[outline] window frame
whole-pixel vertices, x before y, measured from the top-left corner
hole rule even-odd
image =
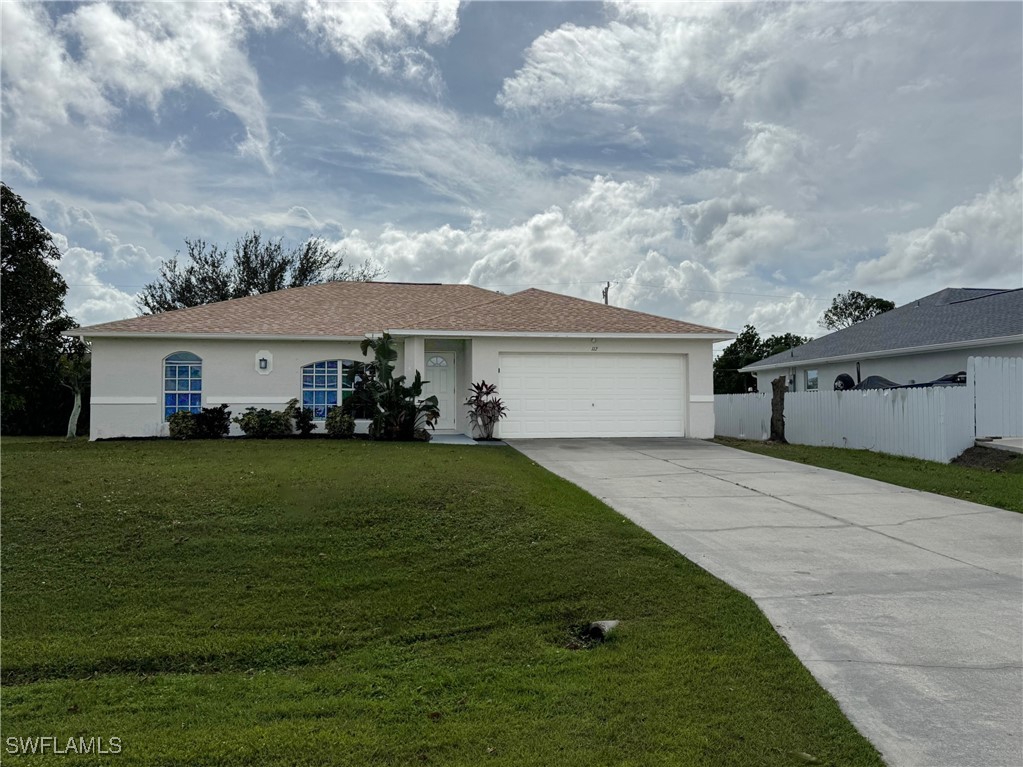
[[[192,352],[182,350],[166,355],[162,361],[162,402],[163,422],[167,423],[176,412],[200,413],[202,408],[203,370],[203,361],[200,356]],[[173,404],[169,400],[170,396],[174,398]],[[168,375],[173,371],[174,375]]]
[[[820,376],[819,369],[804,369],[804,391],[819,391]],[[811,374],[813,372],[813,387],[810,386]]]
[[[314,421],[323,422],[333,407],[341,407],[345,400],[353,394],[358,380],[365,380],[367,364],[350,358],[340,358],[329,360],[318,360],[302,366],[299,371],[300,383],[300,405],[304,410],[311,411]],[[316,410],[322,407],[321,411]]]

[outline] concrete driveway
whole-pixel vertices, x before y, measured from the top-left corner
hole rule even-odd
[[[807,667],[893,767],[1019,767],[1023,757],[1023,515],[749,453],[698,440],[664,439],[606,439],[602,440],[516,440],[509,443],[537,463],[583,488],[709,571],[752,597]]]

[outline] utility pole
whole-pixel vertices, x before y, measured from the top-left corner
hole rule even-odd
[[[605,305],[608,305],[609,301],[609,291],[611,284],[609,281],[606,285],[602,290],[603,297]]]

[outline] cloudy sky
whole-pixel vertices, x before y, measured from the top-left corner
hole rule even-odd
[[[17,3],[2,2],[2,175],[66,251],[60,268],[71,286],[67,308],[83,324],[136,315],[135,294],[190,237],[228,244],[252,228],[297,243],[316,235],[346,250],[350,260],[374,259],[397,281],[466,282],[507,292],[533,286],[599,300],[606,280],[615,304],[735,330],[751,321],[765,334],[789,331],[820,336],[817,320],[836,293],[854,288],[902,303],[948,286],[1020,287],[1023,282],[1021,175],[1023,140],[1023,3],[713,4],[423,2]]]

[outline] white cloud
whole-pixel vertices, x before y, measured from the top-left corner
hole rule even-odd
[[[887,252],[882,256],[859,263],[854,272],[856,279],[870,285],[891,287],[905,281],[925,277],[933,284],[937,281],[943,285],[965,287],[1008,287],[1018,285],[1023,275],[1023,196],[1021,192],[1022,175],[1011,182],[998,182],[987,191],[941,215],[932,226],[889,236]]]
[[[27,141],[77,117],[93,126],[107,126],[127,102],[143,102],[159,119],[167,94],[191,87],[205,92],[241,121],[243,133],[237,140],[239,154],[257,159],[266,169],[273,169],[276,151],[260,80],[246,50],[250,35],[278,28],[290,14],[298,15],[325,46],[347,60],[362,60],[374,70],[439,89],[443,86],[435,62],[422,46],[446,43],[458,30],[458,2],[425,3],[390,0],[383,2],[307,2],[300,6],[277,2],[159,3],[93,3],[76,6],[53,24],[44,4],[3,3],[4,115],[8,131]]]
[[[115,111],[105,97],[101,88],[66,52],[64,42],[51,21],[44,4],[5,2],[0,5],[3,30],[2,61],[3,75],[3,114],[7,124],[5,132],[10,133],[10,120],[17,120],[23,132],[45,132],[50,126],[67,124],[73,115],[103,124]]]
[[[571,105],[648,105],[672,102],[694,107],[709,99],[714,107],[743,101],[772,102],[777,109],[791,108],[804,98],[809,79],[814,75],[792,54],[797,46],[830,45],[858,36],[877,33],[881,27],[865,28],[860,10],[835,10],[802,4],[769,7],[749,4],[635,4],[616,5],[611,11],[616,17],[603,26],[583,27],[568,23],[537,38],[526,52],[524,65],[504,83],[497,104],[510,109],[561,108]]]
[[[458,1],[424,2],[417,0],[387,0],[383,2],[338,2],[309,0],[301,6],[301,16],[308,30],[328,48],[348,61],[361,61],[377,72],[428,85],[434,90],[440,90],[441,82],[434,60],[422,46],[446,43],[458,30]]]
[[[402,96],[387,96],[359,90],[343,101],[332,122],[337,128],[334,149],[340,148],[359,159],[365,169],[397,178],[412,179],[423,187],[420,198],[428,191],[461,208],[475,208],[486,202],[492,213],[513,216],[533,211],[559,196],[564,189],[577,190],[585,183],[574,179],[556,180],[544,165],[515,151],[503,126],[488,118],[464,116],[453,110],[420,100]]]
[[[259,86],[259,79],[242,47],[248,32],[251,16],[236,4],[195,4],[149,3],[115,7],[100,3],[81,7],[65,19],[64,24],[81,45],[81,69],[106,90],[144,101],[154,113],[158,112],[167,92],[193,86],[208,93],[242,122],[247,135],[239,143],[239,151],[254,157],[267,167],[271,166],[270,136],[266,120],[266,108]],[[258,15],[260,25],[270,23],[268,14]]]

